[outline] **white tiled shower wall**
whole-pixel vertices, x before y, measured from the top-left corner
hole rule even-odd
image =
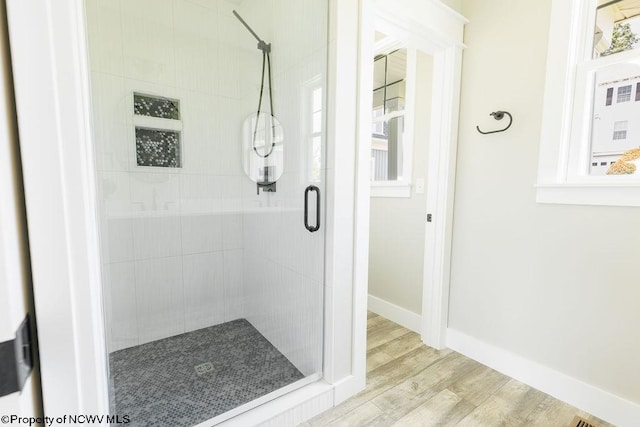
[[[302,224],[302,194],[310,183],[309,104],[311,89],[324,85],[326,62],[326,0],[86,0],[90,56],[103,249],[104,290],[109,352],[238,318],[245,317],[306,374],[321,370],[323,233],[307,233]],[[256,109],[262,57],[254,40],[231,13],[234,7],[265,40],[272,43],[275,112],[285,129],[285,171],[274,194],[256,195],[256,187],[242,172],[240,131],[243,119]],[[132,100],[134,91],[179,99],[182,124],[182,168],[153,168],[136,166]]]

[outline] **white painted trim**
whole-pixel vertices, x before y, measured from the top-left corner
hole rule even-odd
[[[16,339],[16,333],[26,314],[30,312],[32,329],[34,324],[29,259],[27,235],[26,213],[24,209],[23,191],[17,120],[15,111],[8,32],[6,26],[6,5],[0,4],[0,171],[0,342]],[[40,388],[40,377],[36,358],[34,368],[22,386],[22,390],[0,397],[0,414],[5,415],[14,414],[20,417],[41,417]]]
[[[421,315],[413,312],[387,301],[369,294],[368,297],[368,306],[369,310],[408,329],[417,333],[421,332],[422,319]]]
[[[354,187],[355,192],[353,225],[353,273],[352,278],[353,318],[352,374],[336,386],[336,404],[364,389],[366,385],[367,316],[367,302],[369,259],[370,197],[370,181],[371,171],[370,166],[371,148],[370,127],[373,79],[372,65],[374,42],[373,19],[374,10],[371,0],[359,0],[358,5],[358,27],[354,40],[357,51],[357,68],[355,78],[357,97],[354,120],[356,128],[353,165],[355,178]]]
[[[563,204],[590,205],[613,206],[640,206],[640,185],[611,184],[607,185],[571,184],[536,185],[536,201],[540,203]]]
[[[589,155],[587,142],[590,138],[591,120],[591,100],[593,87],[593,71],[600,67],[637,58],[637,52],[631,51],[591,60],[591,43],[596,12],[593,0],[552,0],[545,86],[543,114],[536,191],[538,203],[620,206],[639,206],[640,184],[637,176],[622,177],[618,176],[588,176],[587,168]]]
[[[332,141],[327,148],[327,172],[325,271],[325,316],[323,372],[325,381],[334,385],[360,371],[363,389],[366,372],[366,351],[359,348],[359,341],[366,342],[366,324],[361,326],[358,314],[366,299],[360,302],[357,295],[359,291],[354,283],[356,265],[354,245],[358,243],[355,236],[356,198],[356,126],[354,118],[357,113],[356,95],[357,91],[357,63],[359,4],[350,0],[330,0],[330,22],[327,112],[327,139]]]
[[[440,50],[434,54],[434,65],[432,97],[431,135],[429,144],[426,212],[432,215],[432,222],[427,222],[425,241],[425,255],[423,286],[422,317],[422,338],[425,344],[438,349],[445,348],[449,301],[451,253],[458,127],[462,55],[462,48],[452,43],[450,47]]]
[[[166,130],[175,131],[182,131],[183,127],[181,120],[176,120],[160,118],[144,116],[134,115],[133,120],[133,125],[136,127],[140,127],[150,129]]]
[[[416,118],[415,109],[417,100],[416,91],[417,67],[417,49],[409,45],[406,50],[407,52],[405,81],[405,107],[404,116],[405,124],[402,143],[403,147],[403,166],[402,175],[404,178],[401,182],[410,185],[413,175],[413,152],[415,141],[415,134]]]
[[[101,279],[96,209],[94,156],[91,150],[91,116],[83,2],[70,0],[9,0],[7,4],[15,91],[23,168],[40,357],[44,412],[50,416],[85,413],[107,414],[107,390],[106,356],[100,287]]]
[[[371,184],[370,195],[371,197],[394,198],[407,198],[411,197],[411,183],[394,181],[373,181]]]
[[[432,55],[437,50],[453,46],[463,48],[463,27],[468,21],[461,15],[444,5],[438,0],[417,1],[413,0],[374,0],[376,7],[376,23],[377,29],[386,34],[392,35],[406,44],[418,48]]]
[[[640,405],[629,401],[543,365],[506,350],[484,342],[453,329],[447,329],[447,346],[452,349],[485,365],[526,384],[615,425],[626,426],[636,425],[640,417]]]
[[[426,344],[435,348],[445,347],[449,296],[449,282],[457,138],[461,69],[462,44],[463,29],[466,19],[435,1],[395,0],[364,0],[371,4],[376,27],[361,29],[361,48],[373,49],[373,43],[366,36],[375,29],[399,40],[412,49],[420,50],[434,57],[434,62],[431,127],[427,187],[427,212],[433,214],[433,222],[427,224],[425,235],[425,248],[421,331],[422,339]],[[358,168],[370,168],[370,131],[360,133],[358,163]],[[360,73],[361,78],[373,74],[373,63],[363,58]],[[361,128],[370,124],[370,110],[367,116],[361,114],[358,118]],[[368,251],[368,246],[355,249],[359,251]],[[360,91],[370,90],[365,87],[361,84]],[[358,252],[355,257],[363,257],[364,253]]]
[[[359,375],[352,375],[345,378],[334,384],[335,389],[334,398],[334,403],[336,406],[358,393],[364,389],[366,385],[366,377],[363,384],[363,378]],[[365,372],[366,370],[366,363],[365,365]]]

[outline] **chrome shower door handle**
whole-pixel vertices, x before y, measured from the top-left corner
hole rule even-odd
[[[309,185],[305,190],[304,199],[304,220],[305,228],[310,232],[317,232],[320,228],[320,192],[319,188],[313,185]],[[309,207],[308,203],[309,193],[313,190],[316,194],[316,226],[310,226],[308,220]]]

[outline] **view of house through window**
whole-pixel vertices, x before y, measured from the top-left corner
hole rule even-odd
[[[640,121],[636,119],[640,116],[640,66],[638,62],[640,55],[640,0],[626,0],[612,1],[598,0],[592,57],[594,62],[595,74],[592,116],[590,163],[589,175],[634,175],[640,167]],[[603,57],[618,54],[627,51],[637,51],[637,56],[627,54],[618,62],[605,66],[597,66]]]
[[[403,152],[405,119],[404,121],[407,60],[407,49],[401,48],[378,54],[374,59],[373,115],[371,164],[372,166],[372,181],[397,181],[403,179]]]

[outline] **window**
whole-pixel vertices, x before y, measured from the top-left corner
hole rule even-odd
[[[404,177],[404,109],[406,85],[407,51],[404,47],[382,54],[378,54],[374,59],[373,117],[372,138],[372,181],[402,181]]]
[[[614,124],[613,140],[619,140],[626,139],[627,137],[627,128],[628,122],[626,121],[616,121]]]
[[[371,157],[370,155],[371,183],[371,197],[411,197],[411,190],[413,139],[413,111],[415,107],[414,92],[417,62],[417,50],[408,48],[396,39],[380,32],[376,32],[373,63]]]
[[[537,188],[537,201],[544,203],[591,204],[600,205],[640,206],[640,162],[638,158],[640,135],[640,101],[640,91],[640,10],[635,5],[636,0],[603,1],[593,0],[553,0],[550,37],[549,38],[547,72]]]
[[[377,136],[384,136],[385,130],[384,121],[381,119],[384,115],[384,108],[382,106],[373,109],[373,119],[372,134],[374,138]]]
[[[625,85],[627,86],[622,86],[618,88],[617,97],[617,103],[628,102],[630,101],[631,97],[631,85]]]

